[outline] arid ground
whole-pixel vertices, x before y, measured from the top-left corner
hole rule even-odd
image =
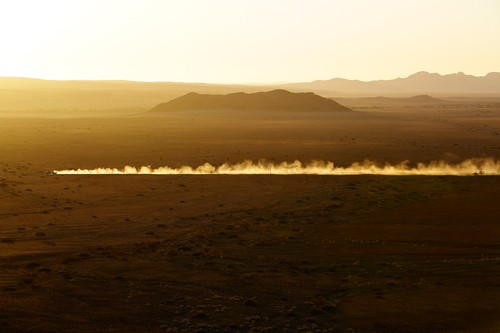
[[[273,161],[322,159],[345,165],[368,158],[380,162],[447,160],[452,162],[476,156],[500,158],[500,103],[369,106],[353,100],[354,113],[213,113],[191,112],[158,114],[90,114],[83,117],[54,114],[0,115],[0,332],[309,332],[500,332],[500,176],[435,177],[223,175],[190,176],[86,176],[48,175],[45,171],[72,168],[119,167],[127,165],[177,166],[265,159]]]

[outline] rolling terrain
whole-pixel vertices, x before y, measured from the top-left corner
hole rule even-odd
[[[19,78],[0,77],[0,112],[12,115],[22,112],[34,115],[49,111],[59,117],[84,112],[91,115],[135,113],[148,110],[159,104],[164,103],[192,92],[203,94],[227,94],[240,92],[253,93],[278,89],[294,92],[311,92],[324,97],[330,97],[336,100],[340,97],[378,97],[408,98],[418,95],[429,95],[435,98],[447,100],[452,98],[460,104],[468,101],[459,98],[471,98],[475,102],[489,99],[498,102],[500,95],[500,73],[490,73],[482,78],[460,73],[456,74],[440,75],[435,73],[419,72],[408,77],[391,80],[367,81],[360,81],[335,78],[336,79],[300,83],[256,85],[230,85],[195,83],[115,81],[62,81]]]

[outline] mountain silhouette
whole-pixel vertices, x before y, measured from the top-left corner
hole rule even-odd
[[[279,89],[266,92],[248,93],[241,92],[224,95],[220,95],[200,94],[192,92],[157,106],[150,111],[156,112],[177,111],[207,110],[243,110],[254,111],[258,110],[281,111],[349,111],[350,109],[330,99],[324,98],[313,93],[294,93],[284,90]]]
[[[311,91],[328,96],[381,96],[391,96],[408,97],[414,95],[453,95],[458,96],[479,95],[500,95],[500,73],[494,72],[488,74],[484,76],[478,76],[468,75],[461,72],[453,74],[441,75],[437,73],[431,73],[422,71],[404,78],[400,78],[389,80],[363,81],[337,78],[326,80],[319,80],[310,82],[286,84],[280,87],[294,91],[299,91],[304,90]]]
[[[388,105],[392,104],[407,105],[441,104],[445,104],[452,103],[451,101],[436,98],[428,95],[418,95],[407,98],[383,97],[384,96],[370,97],[344,98],[338,96],[337,101],[344,104],[349,105],[349,103],[353,101],[372,104],[377,105]]]
[[[409,101],[417,103],[441,103],[446,102],[428,95],[424,94],[425,95],[418,95],[408,98]]]

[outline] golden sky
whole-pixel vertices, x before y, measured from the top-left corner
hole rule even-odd
[[[500,0],[244,0],[0,0],[0,76],[35,77],[49,79],[124,79],[128,80],[233,83],[295,82],[338,77],[367,80],[403,77],[422,70],[444,74],[461,71],[474,75],[483,75],[492,71],[500,71]]]

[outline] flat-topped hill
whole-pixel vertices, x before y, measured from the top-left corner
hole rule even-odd
[[[384,103],[393,104],[425,104],[446,103],[450,102],[427,95],[416,95],[416,96],[405,98],[398,98],[384,97],[380,96],[378,97],[374,97],[358,98],[361,100],[367,101]]]
[[[417,95],[409,98],[408,99],[409,101],[417,103],[441,103],[446,102],[428,95]]]
[[[296,111],[349,111],[350,109],[330,99],[324,98],[313,93],[294,93],[284,90],[273,90],[268,92],[248,93],[241,92],[224,95],[198,94],[193,92],[159,105],[152,109],[153,112],[182,111],[207,110],[243,110]]]

